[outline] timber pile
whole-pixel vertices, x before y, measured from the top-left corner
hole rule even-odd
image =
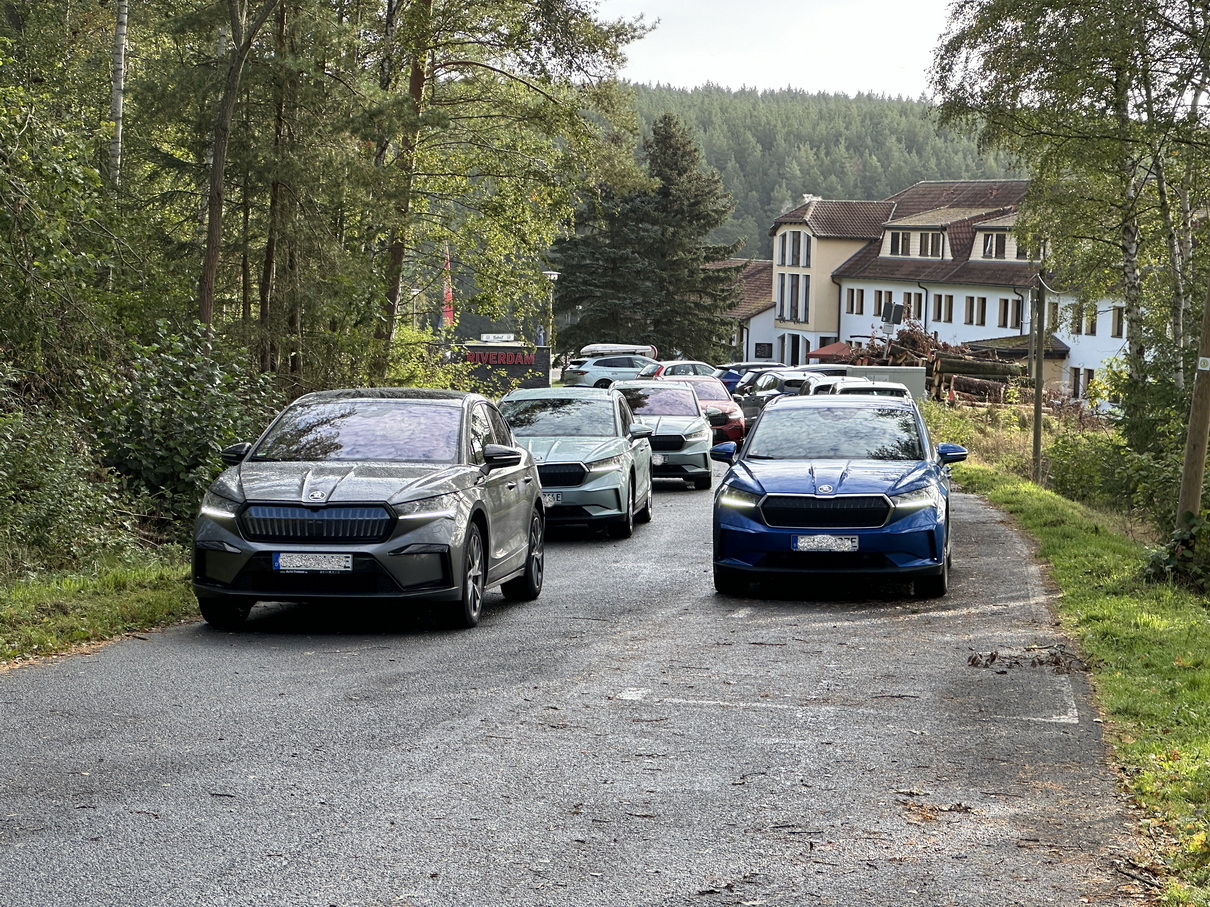
[[[1026,370],[1022,363],[998,360],[994,350],[978,354],[966,354],[937,350],[930,356],[927,373],[934,398],[939,400],[1004,401],[1010,379],[1025,376]]]

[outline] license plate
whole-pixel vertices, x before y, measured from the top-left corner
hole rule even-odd
[[[549,506],[560,504],[562,499],[562,492],[543,492],[542,495],[544,505]]]
[[[849,552],[858,550],[858,536],[817,535],[800,535],[792,537],[793,550],[798,551]]]
[[[329,573],[352,572],[352,554],[281,553],[273,553],[273,570],[285,573],[293,573],[316,572]]]
[[[660,454],[654,454],[651,461],[653,466],[662,466],[665,462],[665,457]]]

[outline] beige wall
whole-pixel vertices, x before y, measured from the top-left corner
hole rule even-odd
[[[810,275],[811,286],[809,312],[810,318],[807,322],[775,321],[775,328],[782,330],[811,331],[826,334],[837,334],[839,329],[840,304],[839,287],[832,280],[832,274],[846,261],[866,245],[865,241],[811,238],[811,267],[805,268],[776,264],[781,233],[794,229],[805,230],[803,226],[787,225],[779,230],[774,239],[774,252],[773,285],[775,299],[780,274],[800,273]]]

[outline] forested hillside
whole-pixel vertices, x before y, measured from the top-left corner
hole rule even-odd
[[[718,170],[737,205],[731,223],[719,229],[713,237],[720,242],[744,239],[744,255],[770,256],[769,226],[777,215],[800,204],[803,193],[836,199],[882,199],[924,179],[994,178],[1015,175],[1005,158],[981,153],[972,137],[939,127],[933,106],[923,102],[869,95],[850,97],[788,89],[779,91],[733,90],[712,86],[689,89],[636,85],[637,109],[645,133],[663,112],[676,113],[697,137],[708,165]]]

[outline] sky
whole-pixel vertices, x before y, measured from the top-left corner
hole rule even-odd
[[[927,70],[947,20],[948,0],[600,0],[598,16],[607,19],[643,17],[649,22],[659,20],[658,28],[628,48],[629,63],[620,75],[628,81],[691,88],[708,82],[728,88],[776,89],[790,87],[806,91],[855,95],[862,92],[916,98],[927,93]]]

